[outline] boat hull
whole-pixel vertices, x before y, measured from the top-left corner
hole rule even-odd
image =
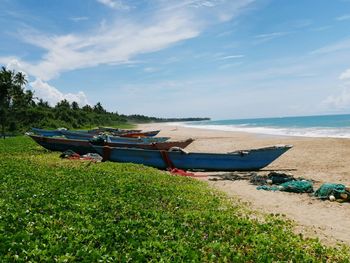
[[[48,130],[36,128],[31,128],[31,129],[35,134],[48,137],[61,136],[62,136],[61,131],[57,130]]]
[[[37,143],[46,149],[53,151],[58,151],[63,152],[69,150],[71,150],[77,153],[82,154],[92,153],[96,153],[96,151],[95,150],[87,140],[74,140],[63,138],[53,138],[41,136],[31,135],[29,136]]]
[[[77,132],[65,130],[66,131],[61,131],[61,134],[65,136],[66,138],[71,139],[83,140],[88,140],[94,138],[95,135],[91,133],[85,132]]]
[[[153,137],[157,135],[160,131],[161,130],[156,130],[156,131],[140,132],[131,132],[123,134],[121,134],[118,136],[125,137],[135,138],[142,137]]]
[[[114,143],[143,143],[141,144],[150,143],[155,143],[168,141],[169,137],[154,137],[134,138],[125,137],[113,136],[107,136],[107,140]],[[61,131],[62,135],[69,139],[84,140],[90,140],[95,137],[95,135],[90,133],[85,133],[69,131]]]
[[[118,162],[142,164],[162,169],[167,169],[170,165],[166,159],[170,160],[172,166],[180,169],[191,170],[220,171],[249,171],[258,170],[268,165],[292,147],[289,145],[281,145],[243,151],[238,151],[231,153],[224,154],[212,153],[190,153],[170,151],[165,151],[167,158],[164,158],[164,151],[147,150],[120,148],[113,148],[106,146],[94,146],[95,150],[106,160]]]
[[[89,141],[85,140],[80,140],[61,138],[52,138],[33,135],[29,136],[37,143],[48,150],[64,152],[64,151],[71,150],[79,154],[94,153],[96,152]],[[154,150],[167,150],[173,147],[179,147],[184,148],[194,141],[192,139],[187,139],[189,140],[182,141],[164,142],[160,143],[144,144],[120,143],[102,142],[102,145],[112,147],[117,147],[136,148]]]
[[[180,141],[170,141],[153,143],[145,144],[122,143],[116,143],[108,142],[104,143],[104,146],[113,147],[117,147],[136,148],[152,150],[168,150],[172,148],[173,147],[185,148],[195,140],[191,139],[186,139],[188,140]]]

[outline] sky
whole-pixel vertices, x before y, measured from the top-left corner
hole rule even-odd
[[[77,101],[80,105],[102,103],[107,110],[124,114],[140,114],[159,117],[210,117],[214,119],[226,119],[335,114],[350,113],[350,0],[130,0],[0,0],[0,65],[25,73],[29,81],[27,88],[33,90],[36,97],[46,100],[52,105],[63,99]]]

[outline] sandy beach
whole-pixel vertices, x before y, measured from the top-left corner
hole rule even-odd
[[[291,144],[295,146],[259,173],[266,174],[271,171],[282,171],[290,173],[295,177],[301,177],[315,181],[314,189],[326,182],[338,183],[350,185],[350,139],[320,138],[273,136],[258,134],[232,132],[181,127],[182,126],[154,123],[138,125],[141,129],[146,130],[161,129],[159,136],[168,136],[175,140],[189,138],[195,138],[194,142],[186,148],[187,151],[210,152],[225,152],[278,144]],[[256,190],[256,186],[252,185],[246,180],[226,180],[222,178],[225,173],[207,173],[208,177],[199,179],[208,182],[211,186],[226,192],[229,196],[236,197],[247,203],[253,210],[269,213],[276,213],[283,214],[296,223],[296,231],[308,237],[317,237],[324,243],[330,245],[341,243],[350,245],[350,221],[349,217],[350,211],[350,203],[342,203],[319,200],[306,194],[300,194],[281,192],[271,192],[260,190]]]

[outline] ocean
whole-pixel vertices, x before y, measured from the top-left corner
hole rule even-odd
[[[211,129],[217,130],[246,132],[271,135],[290,136],[319,137],[350,138],[350,114],[344,115],[334,115],[312,116],[291,117],[269,118],[243,119],[221,120],[203,121],[178,123],[175,125],[181,125],[187,127]]]

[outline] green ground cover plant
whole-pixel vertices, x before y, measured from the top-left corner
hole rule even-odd
[[[171,176],[166,173],[140,165],[111,163],[96,163],[61,160],[58,153],[51,153],[36,145],[27,137],[16,137],[0,141],[0,262],[132,262],[143,261],[166,262],[194,261],[209,262],[270,262],[277,261],[300,262],[350,262],[349,251],[346,247],[329,248],[322,245],[315,239],[307,239],[293,233],[292,223],[279,216],[270,215],[256,216],[237,200],[230,199],[223,194],[208,187],[206,183],[189,178]]]

